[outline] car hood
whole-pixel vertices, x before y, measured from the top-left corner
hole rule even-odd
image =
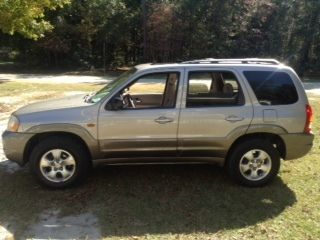
[[[33,103],[20,108],[13,114],[18,115],[28,114],[32,113],[46,111],[62,109],[67,108],[72,108],[85,106],[92,105],[92,103],[88,103],[84,101],[84,98],[86,94],[77,94],[77,95],[65,97],[58,99],[56,99],[44,101]]]

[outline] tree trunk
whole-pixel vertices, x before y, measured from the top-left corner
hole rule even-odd
[[[142,46],[143,50],[143,61],[147,61],[147,31],[146,27],[147,23],[146,8],[146,0],[141,0],[142,16],[142,20],[143,36],[143,42]]]
[[[303,75],[307,69],[306,69],[309,62],[309,56],[313,43],[315,34],[317,34],[318,29],[319,25],[318,24],[319,19],[320,3],[315,3],[318,4],[318,7],[314,6],[313,10],[310,15],[309,22],[307,28],[305,37],[306,36],[307,36],[304,41],[300,52],[300,60],[298,66],[298,74],[302,76],[304,76]]]

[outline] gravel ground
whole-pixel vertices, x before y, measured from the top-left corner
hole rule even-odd
[[[7,159],[5,156],[3,150],[2,139],[0,136],[0,165],[5,171],[9,173],[13,173],[21,169],[18,164],[15,163],[7,160]],[[3,120],[5,121],[0,121],[0,135],[2,135],[3,131],[6,129],[7,121],[8,120]]]
[[[66,239],[67,235],[69,239],[101,239],[101,233],[99,227],[99,222],[96,216],[91,213],[84,213],[79,215],[59,217],[59,210],[53,210],[42,213],[39,217],[39,222],[33,225],[32,224],[25,234],[26,239]]]
[[[314,82],[310,83],[304,83],[304,87],[305,87],[307,93],[309,94],[309,93],[311,94],[320,95],[320,82]]]

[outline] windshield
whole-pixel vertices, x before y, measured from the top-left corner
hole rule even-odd
[[[95,103],[100,101],[103,98],[109,94],[115,88],[123,83],[134,74],[137,70],[136,68],[133,68],[129,70],[120,75],[119,77],[115,79],[110,82],[105,86],[97,92],[90,97],[89,102]]]

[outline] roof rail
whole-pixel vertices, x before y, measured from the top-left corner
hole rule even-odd
[[[267,64],[278,65],[282,64],[278,61],[274,59],[270,59],[252,58],[234,59],[222,59],[208,58],[204,58],[206,59],[201,59],[188,61],[180,62],[183,64],[202,64],[200,63],[218,64],[235,63],[248,64],[252,63],[253,64]]]

